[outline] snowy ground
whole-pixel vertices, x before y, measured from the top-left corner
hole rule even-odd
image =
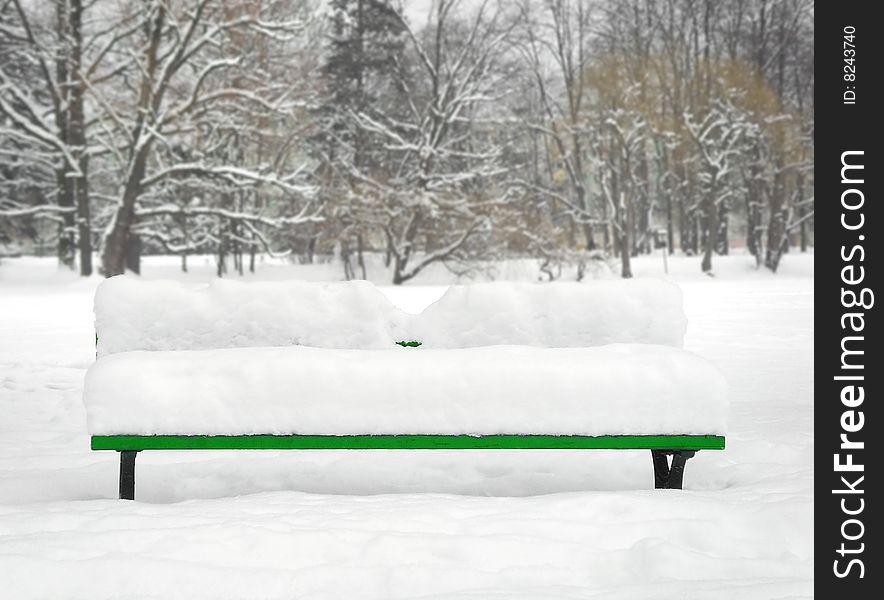
[[[0,598],[270,599],[337,598],[509,599],[803,598],[812,597],[813,481],[813,256],[789,256],[778,276],[754,270],[746,257],[717,258],[717,278],[698,275],[698,259],[671,258],[672,277],[682,285],[690,323],[685,347],[715,361],[728,376],[732,406],[727,451],[699,453],[688,465],[684,491],[652,491],[651,460],[647,452],[312,452],[148,453],[138,458],[138,503],[116,501],[117,454],[90,452],[81,397],[84,372],[94,357],[91,300],[98,279],[79,281],[42,259],[9,259],[0,264]],[[383,290],[405,310],[417,311],[442,294],[446,274],[438,270],[412,285]],[[339,278],[339,268],[266,265],[257,278]],[[144,277],[180,276],[173,261],[148,259]],[[637,261],[636,274],[659,274],[660,257]],[[193,260],[191,280],[210,278],[211,264]]]

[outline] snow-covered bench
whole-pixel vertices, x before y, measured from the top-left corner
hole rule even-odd
[[[678,287],[656,280],[539,284],[492,283],[453,287],[419,316],[401,313],[370,283],[247,283],[219,281],[198,288],[175,282],[114,277],[101,284],[95,302],[98,359],[86,375],[85,398],[93,449],[121,452],[120,498],[134,499],[134,462],[138,451],[184,449],[651,449],[657,488],[681,488],[685,462],[698,450],[724,448],[726,385],[719,371],[705,360],[680,348],[686,326]]]

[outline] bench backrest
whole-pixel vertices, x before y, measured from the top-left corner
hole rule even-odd
[[[326,283],[296,281],[274,282],[244,282],[221,280],[198,286],[160,280],[146,281],[126,276],[109,278],[99,286],[95,300],[97,351],[99,357],[113,353],[140,350],[198,350],[236,347],[301,345],[340,348],[388,348],[403,335],[401,331],[406,315],[393,306],[384,295],[371,284],[363,281]]]
[[[504,344],[555,347],[586,347],[617,343],[646,343],[682,347],[686,324],[679,287],[660,280],[613,280],[541,284],[501,282],[451,286],[441,298],[418,315],[408,315],[396,308],[377,288],[365,281],[322,283],[298,281],[272,282],[241,282],[221,279],[197,287],[174,281],[147,281],[121,275],[101,283],[95,298],[97,356],[136,350],[198,350],[238,347],[306,345],[315,347],[368,349],[392,348],[397,341],[417,341],[427,348],[454,348]]]
[[[654,279],[632,279],[628,280],[595,280],[583,283],[559,282],[544,284],[502,282],[452,286],[438,301],[428,307],[410,324],[409,333],[426,347],[449,348],[504,344],[555,347],[582,347],[603,345],[611,343],[646,343],[682,347],[687,321],[682,306],[682,293],[676,284]]]

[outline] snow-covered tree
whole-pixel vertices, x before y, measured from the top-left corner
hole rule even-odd
[[[127,247],[138,219],[159,214],[176,215],[209,214],[242,223],[246,228],[262,225],[279,228],[316,218],[308,201],[298,210],[278,218],[259,214],[247,218],[221,199],[221,206],[203,206],[198,209],[178,206],[144,207],[141,201],[160,183],[187,178],[223,183],[230,191],[262,186],[275,190],[286,200],[306,198],[313,190],[304,180],[304,169],[272,156],[264,163],[249,168],[234,147],[232,152],[225,146],[238,144],[230,134],[258,114],[267,119],[279,118],[301,106],[284,84],[263,78],[266,73],[249,69],[249,58],[263,47],[255,41],[265,36],[284,41],[305,26],[300,14],[285,20],[278,18],[274,1],[233,4],[211,0],[199,0],[191,5],[171,5],[159,0],[139,4],[133,18],[141,25],[130,51],[132,58],[123,68],[134,84],[101,106],[114,145],[108,149],[113,156],[118,178],[117,194],[102,245],[102,270],[107,276],[125,271]],[[164,157],[175,157],[166,164]]]
[[[588,189],[589,161],[587,154],[587,129],[591,91],[588,77],[590,64],[593,59],[592,43],[593,12],[589,3],[578,0],[554,0],[537,7],[529,0],[522,3],[524,18],[521,24],[517,45],[534,80],[539,101],[537,114],[526,119],[526,126],[543,136],[553,171],[545,181],[520,182],[534,193],[546,197],[552,206],[561,207],[561,212],[582,229],[585,249],[592,250],[597,246],[592,225],[600,223],[598,212],[591,204],[591,195]]]
[[[738,165],[746,150],[746,133],[749,126],[744,114],[726,101],[716,103],[701,119],[689,114],[685,116],[686,127],[697,148],[697,159],[700,165],[698,209],[701,216],[703,250],[702,271],[708,273],[712,272],[712,258],[722,225],[720,214],[726,210],[727,202],[738,193],[741,182],[738,177]]]
[[[429,27],[417,32],[403,19],[412,52],[409,63],[400,65],[396,82],[403,99],[404,111],[390,110],[389,105],[375,104],[371,109],[353,115],[359,128],[387,153],[387,170],[374,174],[351,164],[351,176],[359,181],[367,219],[383,232],[393,268],[393,283],[400,284],[414,277],[430,264],[465,256],[473,239],[492,230],[492,214],[503,209],[511,199],[510,190],[497,184],[506,169],[500,162],[502,149],[494,130],[494,105],[507,91],[507,73],[500,61],[513,24],[500,6],[484,1],[469,19],[457,19],[457,9],[463,8],[458,0],[441,0],[436,3]]]
[[[87,128],[90,124],[86,112],[88,89],[101,83],[107,56],[119,42],[132,34],[131,24],[111,14],[96,14],[87,26],[84,16],[86,3],[81,0],[57,0],[40,4],[11,0],[0,6],[0,42],[4,49],[0,72],[0,152],[11,160],[3,178],[4,195],[0,202],[0,213],[8,217],[42,215],[58,221],[58,256],[61,263],[73,268],[78,255],[81,275],[92,273],[91,208],[89,190],[89,156],[97,150],[87,145]],[[25,188],[33,193],[21,196]]]
[[[557,277],[563,263],[575,264],[580,278],[593,258],[615,258],[628,276],[631,257],[654,250],[663,227],[669,250],[702,255],[701,269],[710,270],[712,258],[742,236],[758,264],[775,271],[790,248],[813,244],[813,13],[811,0],[528,0],[435,0],[424,18],[409,22],[396,0],[45,0],[4,0],[0,5],[0,225],[5,240],[52,238],[62,263],[90,273],[93,247],[99,249],[104,274],[138,268],[139,251],[181,254],[210,253],[217,257],[218,274],[246,270],[260,252],[310,262],[316,256],[338,254],[347,278],[367,276],[365,253],[382,252],[397,284],[412,278],[436,261],[463,273],[481,263],[514,256],[537,258],[546,278]]]
[[[370,241],[372,226],[362,218],[365,212],[354,208],[371,202],[374,195],[365,196],[359,180],[350,175],[352,171],[375,175],[386,170],[387,151],[380,145],[371,143],[369,134],[358,124],[358,116],[381,104],[387,114],[394,114],[401,95],[396,83],[406,44],[405,26],[400,10],[387,0],[333,0],[328,18],[326,50],[321,72],[324,84],[322,100],[314,114],[317,124],[316,131],[310,140],[313,153],[321,163],[319,176],[330,219],[326,227],[328,236],[336,240],[346,279],[367,277],[363,254]],[[352,258],[355,254],[359,273],[354,269]]]
[[[593,163],[598,184],[600,198],[607,206],[613,233],[615,252],[620,257],[622,278],[632,278],[631,259],[634,248],[634,238],[637,233],[646,234],[635,226],[641,203],[640,199],[648,197],[646,186],[647,178],[642,171],[647,168],[645,153],[648,131],[647,126],[642,116],[630,111],[619,109],[604,112],[592,128]]]

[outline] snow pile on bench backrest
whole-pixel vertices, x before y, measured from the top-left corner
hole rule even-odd
[[[501,282],[453,286],[436,302],[425,309],[410,325],[410,338],[421,341],[425,347],[450,348],[505,344],[553,347],[583,347],[617,343],[644,343],[682,347],[687,321],[682,306],[682,293],[675,284],[655,279],[633,279],[629,280],[600,280],[583,283],[561,282],[541,284]]]
[[[133,277],[119,276],[108,279],[99,286],[95,300],[97,347],[98,356],[137,350],[197,350],[239,347],[282,346],[298,345],[331,348],[388,348],[401,338],[397,333],[406,315],[393,306],[372,284],[362,281],[323,283],[297,281],[275,282],[242,282],[219,280],[198,287],[174,281],[143,281]]]

